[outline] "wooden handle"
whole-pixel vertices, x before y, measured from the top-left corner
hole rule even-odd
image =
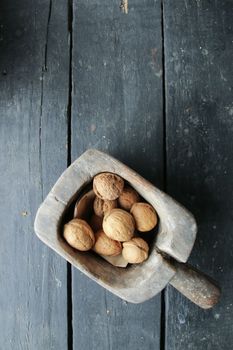
[[[206,309],[213,307],[218,301],[220,296],[220,289],[212,282],[210,278],[209,278],[199,271],[198,271],[189,265],[176,262],[173,263],[177,271],[175,275],[169,283],[174,287],[186,297],[201,308]]]

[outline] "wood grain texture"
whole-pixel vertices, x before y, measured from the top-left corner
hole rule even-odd
[[[24,0],[17,3],[2,1],[0,7],[1,38],[0,43],[0,153],[0,199],[1,244],[0,249],[0,349],[8,350],[45,349],[58,349],[63,350],[67,348],[67,326],[66,315],[67,311],[66,288],[66,263],[51,251],[36,238],[33,228],[34,215],[42,199],[66,165],[66,114],[68,83],[68,51],[67,8],[65,3],[59,0],[54,3],[47,1],[33,1]]]
[[[214,307],[219,301],[220,296],[221,292],[217,284],[199,270],[195,269],[189,264],[184,264],[173,261],[174,265],[176,268],[176,274],[169,283],[174,287],[187,298],[200,307],[204,309],[208,309]]]
[[[181,1],[176,2],[168,0],[164,2],[166,82],[167,138],[168,155],[167,174],[168,192],[190,209],[196,216],[199,228],[196,245],[190,260],[193,264],[218,280],[223,292],[220,302],[213,310],[204,312],[193,305],[169,286],[167,294],[167,314],[166,349],[171,350],[195,349],[202,350],[232,349],[233,336],[232,315],[232,268],[233,258],[231,250],[232,244],[232,211],[233,201],[232,197],[233,149],[232,133],[233,129],[232,82],[233,67],[232,62],[233,48],[232,5],[231,1],[212,2],[208,1],[197,1],[193,2]]]
[[[128,15],[122,14],[119,10],[119,1],[80,1],[74,0],[73,67],[72,131],[72,160],[89,148],[98,148],[106,151],[130,166],[160,187],[163,181],[163,134],[162,111],[161,18],[160,2],[151,0],[135,1],[130,6]],[[73,316],[74,348],[97,349],[137,349],[141,348],[152,349],[159,348],[160,340],[160,296],[140,305],[135,306],[122,301],[108,293],[78,272],[73,270]]]

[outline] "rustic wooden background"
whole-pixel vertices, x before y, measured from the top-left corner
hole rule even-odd
[[[231,350],[233,342],[233,234],[233,97],[233,1],[188,0],[129,0],[129,15],[122,14],[119,9],[119,0],[31,0],[12,1],[2,0],[0,4],[0,211],[1,233],[0,256],[0,350],[108,350],[152,349],[169,350]],[[37,208],[63,170],[88,147],[94,147],[108,152],[126,163],[155,184],[175,197],[195,214],[199,227],[198,237],[190,261],[219,281],[222,288],[222,301],[212,310],[204,311],[192,304],[171,287],[144,304],[132,305],[122,301],[87,279],[39,241],[33,231],[33,222]]]

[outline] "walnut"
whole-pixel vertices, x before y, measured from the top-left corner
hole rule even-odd
[[[122,192],[123,190],[124,184],[124,180],[119,176],[115,174],[105,172],[107,173],[101,173],[95,176],[93,182],[93,189],[96,195],[100,198],[106,200],[114,200],[118,198]]]
[[[94,211],[97,216],[102,217],[109,211],[117,207],[117,200],[104,200],[96,196],[93,205]]]
[[[81,251],[86,251],[91,249],[95,242],[95,239],[94,234],[91,228],[86,221],[85,221],[81,219],[74,219],[64,225],[64,237],[68,244],[74,248]]]
[[[135,220],[137,230],[141,232],[144,232],[152,230],[157,224],[158,218],[157,220],[157,215],[155,210],[150,204],[146,203],[135,203],[132,207],[130,212],[133,216]]]
[[[105,215],[103,222],[103,229],[106,235],[111,238],[118,241],[122,241],[121,242],[130,240],[134,234],[135,226],[134,220],[131,214],[121,209],[113,209]]]
[[[94,251],[99,254],[106,256],[116,256],[120,254],[122,250],[122,246],[121,243],[110,238],[105,234],[103,230],[99,230],[95,235],[95,244],[93,248]]]
[[[132,188],[133,187],[127,186],[125,187],[124,187],[123,191],[119,197],[118,200],[119,206],[123,209],[129,211],[134,203],[139,202],[140,196],[139,198],[139,194]]]
[[[123,243],[123,247],[122,254],[124,258],[124,259],[130,263],[140,263],[146,260],[148,257],[149,246],[148,245],[142,238],[132,238],[131,240]]]

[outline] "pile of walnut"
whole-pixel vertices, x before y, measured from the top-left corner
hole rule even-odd
[[[75,210],[74,219],[64,225],[64,237],[68,244],[77,250],[84,251],[92,250],[104,257],[122,256],[127,263],[140,263],[144,261],[148,258],[149,247],[146,241],[138,235],[152,230],[157,224],[157,215],[155,210],[150,204],[140,201],[140,196],[132,187],[125,185],[124,181],[120,176],[110,173],[101,173],[94,177],[93,184],[93,190],[82,198],[86,200],[78,203],[79,207]],[[90,205],[92,214],[90,218],[85,214]]]

